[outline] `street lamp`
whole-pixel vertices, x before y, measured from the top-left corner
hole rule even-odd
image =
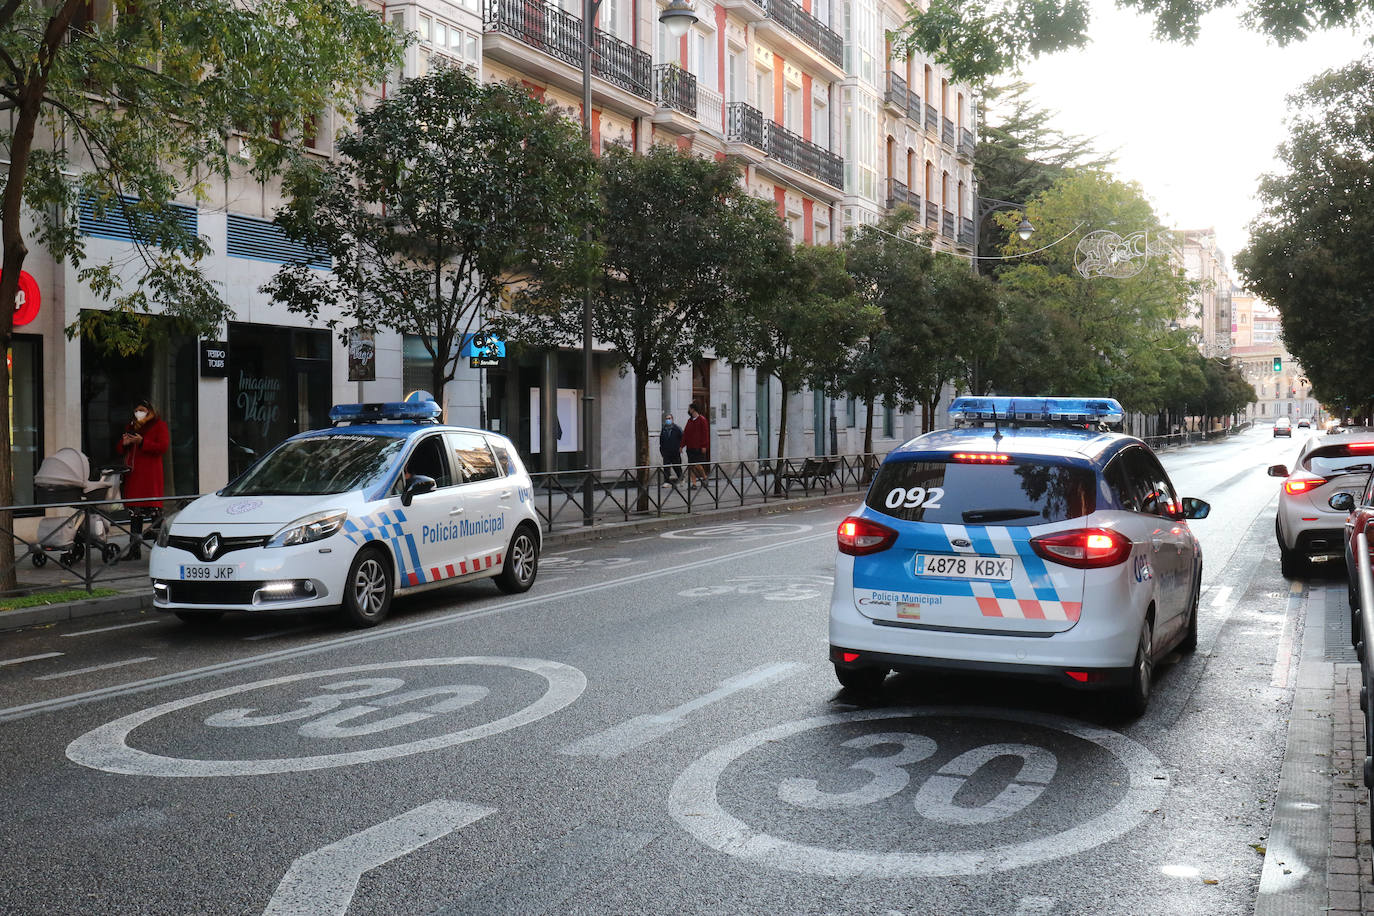
[[[583,484],[583,524],[588,527],[594,523],[592,500],[593,489],[591,477],[594,397],[591,393],[593,364],[592,279],[589,273],[584,291],[583,311],[583,397],[582,445],[586,472]],[[595,22],[602,0],[583,0],[583,34],[581,63],[582,87],[582,131],[590,147],[592,140],[591,120],[592,114],[592,57],[595,39]],[[661,12],[659,20],[674,38],[681,38],[698,19],[690,0],[671,0]],[[589,224],[583,238],[590,243],[592,229]],[[593,156],[599,152],[593,148]],[[552,425],[546,421],[546,429]]]

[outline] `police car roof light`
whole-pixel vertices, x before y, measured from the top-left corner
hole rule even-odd
[[[1087,398],[1053,397],[1048,398],[964,396],[954,399],[949,408],[949,416],[956,425],[971,425],[987,421],[1002,422],[1061,423],[1074,425],[1093,424],[1117,425],[1124,419],[1124,412],[1119,402],[1110,398]]]
[[[442,411],[434,400],[409,400],[402,402],[339,404],[330,408],[329,417],[332,425],[344,425],[390,421],[411,422],[436,422]]]

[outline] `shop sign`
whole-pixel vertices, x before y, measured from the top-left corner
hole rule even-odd
[[[41,294],[37,283],[33,276],[26,271],[21,270],[13,315],[13,326],[17,327],[29,324],[36,318],[39,312],[41,303]]]
[[[474,334],[464,335],[459,355],[469,357],[469,368],[498,368],[502,366],[506,355],[505,342],[495,336],[483,331]]]
[[[354,328],[349,331],[348,354],[348,381],[374,381],[376,377],[375,362],[375,343],[373,330]]]
[[[201,341],[200,348],[201,357],[200,364],[200,377],[219,378],[224,378],[228,376],[227,358],[228,352],[228,343],[224,341]]]

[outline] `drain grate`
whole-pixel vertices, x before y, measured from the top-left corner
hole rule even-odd
[[[1325,618],[1325,659],[1334,662],[1357,663],[1358,659],[1351,641],[1350,616],[1345,588],[1324,588]]]

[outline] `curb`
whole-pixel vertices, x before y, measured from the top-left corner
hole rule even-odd
[[[688,514],[596,525],[585,528],[569,528],[543,534],[544,547],[600,541],[648,531],[672,530],[708,523],[795,512],[807,509],[860,502],[863,497],[859,490],[840,493],[710,510]],[[151,587],[143,586],[118,595],[0,612],[0,632],[35,626],[54,624],[69,620],[154,608]]]

